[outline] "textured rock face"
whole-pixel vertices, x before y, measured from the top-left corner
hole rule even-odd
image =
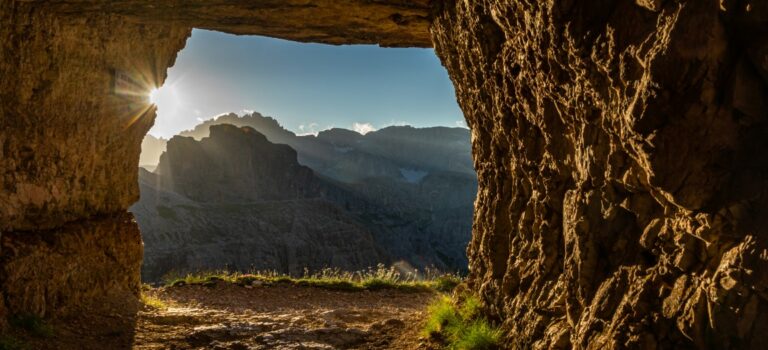
[[[111,93],[112,71],[117,69],[131,75],[149,91],[162,83],[167,67],[173,63],[177,51],[183,47],[190,30],[167,25],[151,27],[133,24],[119,16],[105,15],[86,17],[67,17],[39,10],[31,4],[4,1],[0,8],[2,43],[0,61],[0,103],[2,114],[0,121],[0,179],[3,191],[0,197],[0,231],[42,229],[56,227],[69,221],[123,210],[138,199],[135,165],[139,158],[141,139],[153,123],[155,112],[148,103],[133,103],[125,98]]]
[[[139,272],[142,255],[142,245],[140,232],[130,213],[119,214],[94,218],[90,220],[72,222],[51,230],[31,232],[17,232],[3,234],[0,244],[2,255],[0,259],[0,287],[3,291],[5,307],[10,314],[29,313],[47,317],[65,315],[88,308],[100,310],[110,303],[121,303],[121,307],[136,308],[137,304],[130,302],[137,297],[140,286]]]
[[[138,227],[125,209],[138,198],[136,171],[141,139],[153,122],[154,110],[138,96],[130,99],[111,94],[112,72],[117,69],[131,75],[148,89],[160,84],[189,33],[189,28],[158,24],[150,28],[111,14],[69,17],[42,10],[33,2],[3,1],[0,5],[0,155],[0,286],[3,296],[0,314],[33,313],[46,317],[61,316],[88,308],[90,304],[105,305],[117,300],[116,306],[129,312],[138,293],[142,246]]]
[[[130,20],[155,25],[161,25],[171,22],[180,27],[216,30],[236,34],[252,34],[269,36],[298,41],[337,44],[378,44],[384,46],[409,46],[432,47],[429,31],[430,0],[267,0],[253,1],[231,0],[186,0],[182,2],[173,1],[137,0],[112,0],[107,2],[94,0],[52,1],[17,0],[35,3],[35,7],[63,15],[86,16],[99,16],[104,13],[123,15]]]
[[[757,1],[552,1],[445,1],[440,7],[432,30],[438,54],[449,71],[473,135],[475,163],[481,188],[476,204],[473,238],[469,248],[472,287],[482,294],[492,314],[504,321],[510,348],[666,348],[696,346],[702,348],[764,348],[768,322],[768,235],[766,153],[768,82],[768,4]]]

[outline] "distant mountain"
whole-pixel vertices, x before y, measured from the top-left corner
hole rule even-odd
[[[296,151],[286,145],[270,143],[262,134],[249,127],[240,128],[229,124],[211,126],[210,137],[197,141],[191,137],[174,136],[167,145],[167,151],[160,158],[160,163],[156,171],[163,183],[163,188],[180,194],[195,201],[225,203],[248,202],[270,200],[287,200],[317,197],[319,189],[318,181],[310,168],[298,164]]]
[[[289,146],[272,144],[261,134],[250,128],[239,128],[229,125],[211,126],[211,136],[200,141],[187,137],[176,136],[168,142],[168,150],[162,155],[156,174],[140,169],[141,200],[130,208],[140,225],[145,243],[145,261],[142,272],[144,281],[155,281],[170,273],[181,274],[201,270],[230,269],[240,270],[265,269],[297,274],[305,268],[316,269],[333,266],[352,270],[366,268],[388,259],[377,247],[371,230],[363,223],[333,203],[321,197],[323,182],[314,176],[312,170],[297,163],[295,152]]]
[[[469,130],[464,128],[433,127],[429,128],[416,128],[409,126],[392,126],[362,135],[354,131],[338,128],[322,131],[316,136],[312,135],[298,136],[292,132],[283,128],[275,119],[256,113],[240,116],[231,112],[206,121],[198,125],[194,129],[181,132],[180,136],[192,137],[198,140],[208,136],[210,125],[229,124],[237,126],[248,126],[265,135],[270,142],[289,145],[297,151],[299,163],[308,166],[320,174],[345,182],[359,182],[369,177],[385,176],[399,178],[413,181],[420,174],[433,171],[444,171],[461,173],[475,177],[471,154],[471,148]]]
[[[320,213],[334,212],[340,223],[360,225],[349,233],[359,236],[366,231],[373,239],[373,248],[362,248],[378,262],[390,263],[403,260],[416,267],[434,266],[446,270],[463,270],[467,265],[465,250],[471,234],[473,206],[478,183],[472,165],[469,130],[461,128],[415,128],[408,126],[389,127],[362,135],[354,131],[336,128],[321,132],[317,135],[299,136],[281,127],[276,120],[254,113],[240,117],[232,113],[207,121],[171,140],[155,174],[142,171],[142,200],[135,206],[145,211],[136,217],[145,235],[147,255],[152,255],[153,235],[169,237],[166,231],[177,232],[182,229],[167,223],[158,226],[154,204],[146,203],[152,195],[144,196],[147,191],[162,193],[163,198],[176,198],[225,207],[234,203],[257,203],[284,201],[323,203],[325,211],[319,210],[310,214],[318,220]],[[210,215],[182,210],[178,216],[203,215],[210,230],[223,237],[224,231],[214,227],[222,220],[236,222],[235,236],[247,236],[249,224],[243,223],[242,212],[237,210],[229,220],[217,209]],[[297,208],[286,213],[303,217],[307,215]],[[317,265],[302,257],[299,261],[311,268]],[[250,218],[267,221],[271,218],[253,214]],[[355,257],[347,259],[365,264],[372,262]],[[161,245],[173,247],[172,238]],[[251,135],[244,141],[237,133]],[[348,268],[355,264],[339,263],[341,267]],[[246,257],[256,259],[261,255],[255,254]],[[241,129],[221,124],[247,127]],[[205,232],[204,224],[197,229]]]

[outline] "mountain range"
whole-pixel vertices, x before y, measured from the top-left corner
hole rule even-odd
[[[143,279],[153,282],[170,273],[182,273],[204,269],[268,269],[291,274],[328,267],[356,270],[382,263],[403,265],[421,268],[432,266],[441,270],[462,271],[467,265],[465,250],[471,233],[473,204],[478,183],[472,165],[469,130],[463,128],[394,126],[364,134],[344,129],[330,129],[314,135],[299,136],[281,127],[275,119],[254,113],[243,116],[228,114],[205,122],[166,141],[149,136],[145,139],[140,174],[141,199],[131,208],[141,228],[145,242],[145,259]]]

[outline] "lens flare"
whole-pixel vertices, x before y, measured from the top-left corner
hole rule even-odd
[[[153,104],[157,104],[159,97],[159,89],[155,88],[149,92],[149,101]]]

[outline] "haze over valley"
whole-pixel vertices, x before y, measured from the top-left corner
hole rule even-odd
[[[270,270],[291,274],[330,267],[353,271],[383,264],[409,269],[430,267],[445,271],[464,272],[467,265],[465,250],[471,234],[472,210],[477,184],[472,164],[469,130],[465,128],[393,126],[362,134],[352,130],[336,128],[301,137],[283,127],[274,119],[255,112],[247,115],[228,114],[206,121],[168,140],[147,136],[142,145],[142,156],[139,176],[141,199],[131,208],[141,228],[145,243],[144,281],[158,281],[164,276],[206,270],[228,269],[233,271]]]

